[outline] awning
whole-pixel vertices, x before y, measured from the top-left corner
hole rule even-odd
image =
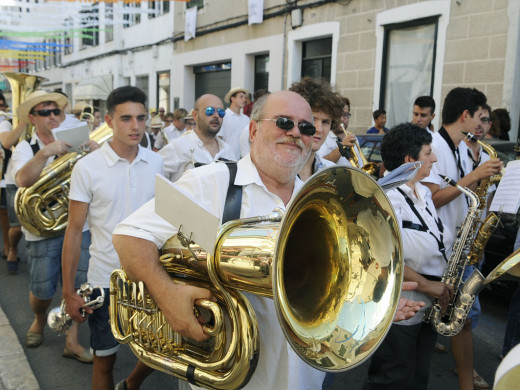
[[[93,100],[95,99],[106,100],[109,94],[112,90],[112,75],[105,75],[103,76],[99,76],[82,80],[75,87],[73,91],[73,98],[75,101],[80,100]]]

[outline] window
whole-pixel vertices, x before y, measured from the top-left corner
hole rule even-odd
[[[157,72],[157,107],[164,107],[166,111],[169,111],[170,91],[170,71],[166,71],[162,72]]]
[[[127,28],[136,24],[140,23],[140,16],[139,10],[141,6],[139,0],[135,0],[137,1],[134,3],[124,3],[123,6],[126,9],[128,9],[128,12],[123,14],[123,19],[126,21],[122,27]]]
[[[189,0],[186,4],[186,8],[197,7],[198,9],[203,8],[204,4],[204,0]]]
[[[113,32],[114,26],[113,22],[114,16],[114,10],[113,3],[109,2],[105,2],[105,35],[105,42],[108,42],[113,41]]]
[[[438,17],[434,18],[422,19],[409,22],[389,25],[385,26],[385,32],[383,48],[383,59],[381,81],[381,92],[379,102],[379,107],[387,110],[387,121],[391,126],[410,120],[410,111],[414,100],[421,95],[432,95],[435,75],[434,68],[436,49],[436,41],[438,26]]]
[[[64,50],[64,54],[72,54],[73,50],[73,38],[72,40],[73,32],[72,30],[73,26],[73,22],[72,18],[68,18],[64,20],[64,29],[63,42],[65,45]]]
[[[268,90],[269,78],[269,54],[263,54],[255,56],[255,66],[254,87],[254,91],[261,89]]]
[[[91,46],[97,46],[99,43],[99,10],[98,3],[93,3],[91,10],[85,10],[79,11],[82,15],[81,21],[82,29],[82,47]]]
[[[147,95],[148,95],[149,81],[148,75],[144,75],[140,76],[136,76],[136,87],[140,89]]]
[[[330,82],[331,78],[331,69],[332,47],[332,37],[302,42],[302,64],[301,75],[302,77],[307,76],[314,78],[322,78]]]
[[[148,14],[148,18],[154,18],[162,14],[169,12],[169,8],[170,4],[169,1],[164,1],[160,0],[162,1],[148,1],[148,9],[150,10],[154,10],[154,12]]]

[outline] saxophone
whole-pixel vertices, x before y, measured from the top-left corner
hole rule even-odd
[[[479,206],[480,202],[478,197],[473,191],[459,185],[452,179],[446,176],[440,175],[444,181],[451,185],[456,187],[470,199],[470,203],[468,212],[459,230],[449,259],[441,281],[446,284],[453,286],[454,291],[454,295],[446,310],[443,312],[440,305],[436,299],[431,309],[425,314],[424,322],[431,322],[434,329],[438,334],[446,336],[454,336],[461,331],[469,312],[476,297],[483,286],[482,282],[484,278],[480,272],[476,269],[465,283],[462,279],[465,267],[468,263],[468,258],[475,235],[475,220],[477,220],[480,214]]]
[[[473,228],[476,232],[475,240],[468,256],[469,258],[468,265],[474,265],[478,263],[482,260],[484,253],[484,249],[491,236],[499,224],[500,217],[493,212],[489,213],[484,221],[481,221],[481,217],[487,206],[487,196],[489,187],[494,184],[500,181],[502,174],[498,174],[491,177],[486,178],[481,181],[475,193],[478,198],[480,203],[478,209],[478,218],[475,218],[474,222],[475,226]],[[472,133],[465,133],[467,139],[471,142],[476,142],[487,152],[491,159],[498,157],[495,149],[488,144],[479,140]]]

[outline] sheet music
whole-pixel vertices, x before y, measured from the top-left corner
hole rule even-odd
[[[516,161],[511,161],[507,164],[506,171],[499,184],[490,207],[490,211],[499,212],[503,212],[512,214],[516,214],[520,205],[520,160],[514,160]]]
[[[213,254],[218,230],[220,226],[220,218],[214,215],[185,194],[181,189],[161,175],[157,173],[155,188],[155,210],[158,215],[174,226],[178,228],[182,225],[181,231],[186,236],[190,238],[207,252]]]
[[[69,152],[73,151],[78,149],[78,147],[89,140],[89,130],[88,126],[86,122],[80,122],[69,127],[59,127],[52,130],[52,132],[56,140],[62,140],[70,145]]]

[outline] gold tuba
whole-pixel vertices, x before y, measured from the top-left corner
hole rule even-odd
[[[31,233],[41,237],[52,237],[62,234],[68,223],[68,198],[70,187],[70,179],[73,168],[76,162],[87,154],[86,149],[68,153],[58,158],[43,169],[38,180],[31,187],[21,187],[17,190],[14,202],[15,211],[22,226]],[[90,134],[89,138],[100,144],[112,138],[112,130],[106,123]]]
[[[201,386],[214,389],[240,388],[246,384],[254,371],[258,357],[258,326],[254,310],[242,291],[273,299],[279,323],[289,344],[306,363],[322,371],[339,372],[359,365],[375,351],[388,331],[398,304],[403,273],[400,230],[392,207],[386,195],[372,178],[357,168],[335,166],[318,172],[309,179],[295,196],[284,212],[278,209],[269,215],[230,221],[220,227],[212,256],[180,232],[165,244],[160,261],[175,283],[182,283],[209,288],[218,299],[211,308],[213,321],[206,333],[214,335],[202,345],[189,342],[172,330],[142,283],[129,281],[123,270],[114,270],[110,282],[110,315],[112,331],[118,341],[128,343],[138,358],[149,366]]]
[[[48,80],[47,78],[29,74],[10,72],[4,72],[3,74],[6,78],[11,86],[12,98],[11,110],[13,123],[12,124],[13,129],[15,129],[19,123],[19,121],[16,115],[16,110],[19,105],[25,101],[27,97],[35,91],[43,82]],[[30,131],[26,131],[26,135],[20,138],[24,139],[30,134]]]

